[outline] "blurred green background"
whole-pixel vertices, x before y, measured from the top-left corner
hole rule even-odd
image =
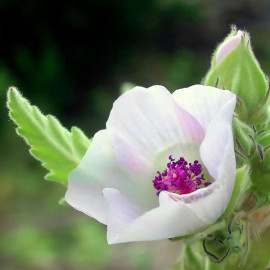
[[[1,125],[0,146],[0,268],[7,270],[37,270],[132,269],[170,269],[179,251],[180,244],[167,241],[159,241],[147,243],[136,243],[107,246],[105,227],[67,206],[59,206],[58,201],[66,191],[62,186],[42,180],[46,171],[31,157],[23,140],[16,136],[12,122],[8,118],[5,100],[7,86],[13,85],[18,87],[28,99],[45,113],[55,114],[68,129],[73,125],[81,127],[89,137],[104,127],[113,102],[117,97],[123,83],[129,82],[142,86],[150,86],[154,84],[162,84],[172,91],[176,89],[200,82],[208,68],[211,54],[214,48],[229,31],[231,23],[251,32],[253,48],[265,72],[270,74],[270,1],[198,0],[110,0],[72,1],[0,0],[0,121]]]

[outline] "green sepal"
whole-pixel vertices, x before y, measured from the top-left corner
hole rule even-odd
[[[222,230],[226,227],[226,223],[224,219],[225,218],[220,218],[217,222],[200,231],[197,233],[191,235],[181,236],[173,238],[171,238],[168,240],[175,241],[182,241],[188,245],[190,245],[198,241],[207,237],[207,235],[215,233],[217,231]]]
[[[257,143],[263,147],[264,148],[269,147],[270,145],[270,130],[263,130],[256,135],[256,139]]]
[[[237,169],[235,181],[234,189],[229,203],[224,213],[221,218],[224,219],[228,219],[230,215],[236,208],[239,202],[239,200],[245,191],[246,190],[251,186],[251,183],[249,175],[249,169],[246,165],[242,167],[238,169]]]
[[[263,126],[268,126],[269,129],[270,112],[269,110],[270,108],[270,101],[269,94],[270,96],[270,91],[269,87],[266,93],[266,94],[262,100],[253,111],[250,115],[249,120],[250,123],[256,126],[265,125]]]
[[[232,124],[235,141],[235,151],[236,149],[238,155],[248,158],[252,156],[255,152],[256,150],[256,146],[254,138],[255,138],[254,130],[251,128],[237,117],[235,117]]]
[[[258,150],[256,155],[251,159],[251,166],[252,164],[250,176],[255,189],[256,190],[263,196],[267,196],[270,195],[270,148],[262,149],[261,145],[257,145]]]
[[[218,263],[213,263],[208,257],[205,262],[205,269],[203,270],[224,270],[225,265],[222,263],[216,264]]]
[[[173,269],[174,270],[204,270],[205,268],[205,259],[206,259],[203,253],[199,251],[197,247],[194,244],[193,246],[184,244],[181,250],[181,253],[178,259],[175,263]]]
[[[72,127],[70,131],[63,127],[55,117],[50,115],[45,116],[36,106],[32,106],[20,93],[14,86],[8,89],[7,98],[7,106],[9,110],[9,116],[17,126],[16,133],[23,138],[30,147],[30,152],[32,156],[41,162],[42,166],[49,170],[49,172],[44,179],[53,181],[67,185],[68,175],[70,171],[77,167],[89,146],[90,141],[78,127]]]
[[[213,55],[211,67],[206,76],[204,83],[210,86],[215,86],[222,89],[224,88],[233,91],[243,103],[241,108],[237,107],[237,111],[241,119],[248,119],[266,95],[268,87],[268,82],[258,62],[255,57],[250,44],[250,38],[248,32],[242,32],[244,33],[240,44],[235,48],[218,64],[215,63],[216,53],[219,47]],[[229,36],[224,41],[236,34],[236,30],[234,27]],[[245,113],[245,109],[242,108],[247,108],[247,114]]]
[[[223,263],[218,263],[212,262],[206,254],[202,247],[201,243],[200,242],[192,245],[188,245],[184,244],[181,250],[180,256],[177,260],[174,265],[173,270],[224,270],[225,264]]]

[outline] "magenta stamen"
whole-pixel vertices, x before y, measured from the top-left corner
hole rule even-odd
[[[158,170],[157,175],[153,181],[154,189],[158,190],[157,195],[159,195],[161,191],[167,191],[180,194],[187,194],[201,188],[206,187],[212,183],[210,182],[205,182],[204,174],[201,174],[203,169],[201,164],[196,160],[192,164],[187,162],[182,156],[176,162],[170,154],[169,158],[170,162],[167,165],[167,169],[160,173]]]

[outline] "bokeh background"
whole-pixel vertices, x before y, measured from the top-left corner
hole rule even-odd
[[[45,113],[55,114],[68,129],[73,125],[81,127],[89,137],[104,126],[113,102],[117,97],[123,84],[127,82],[146,87],[155,84],[162,84],[172,91],[176,89],[200,82],[209,67],[211,53],[217,44],[229,32],[231,23],[251,33],[254,50],[265,72],[270,74],[270,6],[269,1],[252,0],[248,1],[234,0],[100,0],[76,1],[0,0],[0,194],[0,268],[7,270],[45,270],[132,269],[170,269],[179,252],[180,244],[166,240],[147,243],[122,244],[113,246],[107,246],[105,227],[67,206],[59,206],[58,201],[66,191],[62,186],[43,180],[46,171],[31,157],[23,140],[16,136],[13,123],[8,119],[5,98],[7,86],[16,85],[32,103],[37,105]]]

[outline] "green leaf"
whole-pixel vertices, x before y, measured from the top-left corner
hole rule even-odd
[[[50,180],[67,185],[68,175],[80,162],[90,144],[90,140],[86,137],[82,131],[76,127],[72,127],[70,131],[63,127],[55,117],[50,115],[45,116],[36,106],[32,106],[20,93],[16,88],[12,87],[8,89],[7,98],[7,105],[10,117],[18,127],[16,130],[18,135],[22,136],[30,148],[30,152],[32,156],[41,162],[42,166],[49,170],[49,172],[45,177],[46,180]]]

